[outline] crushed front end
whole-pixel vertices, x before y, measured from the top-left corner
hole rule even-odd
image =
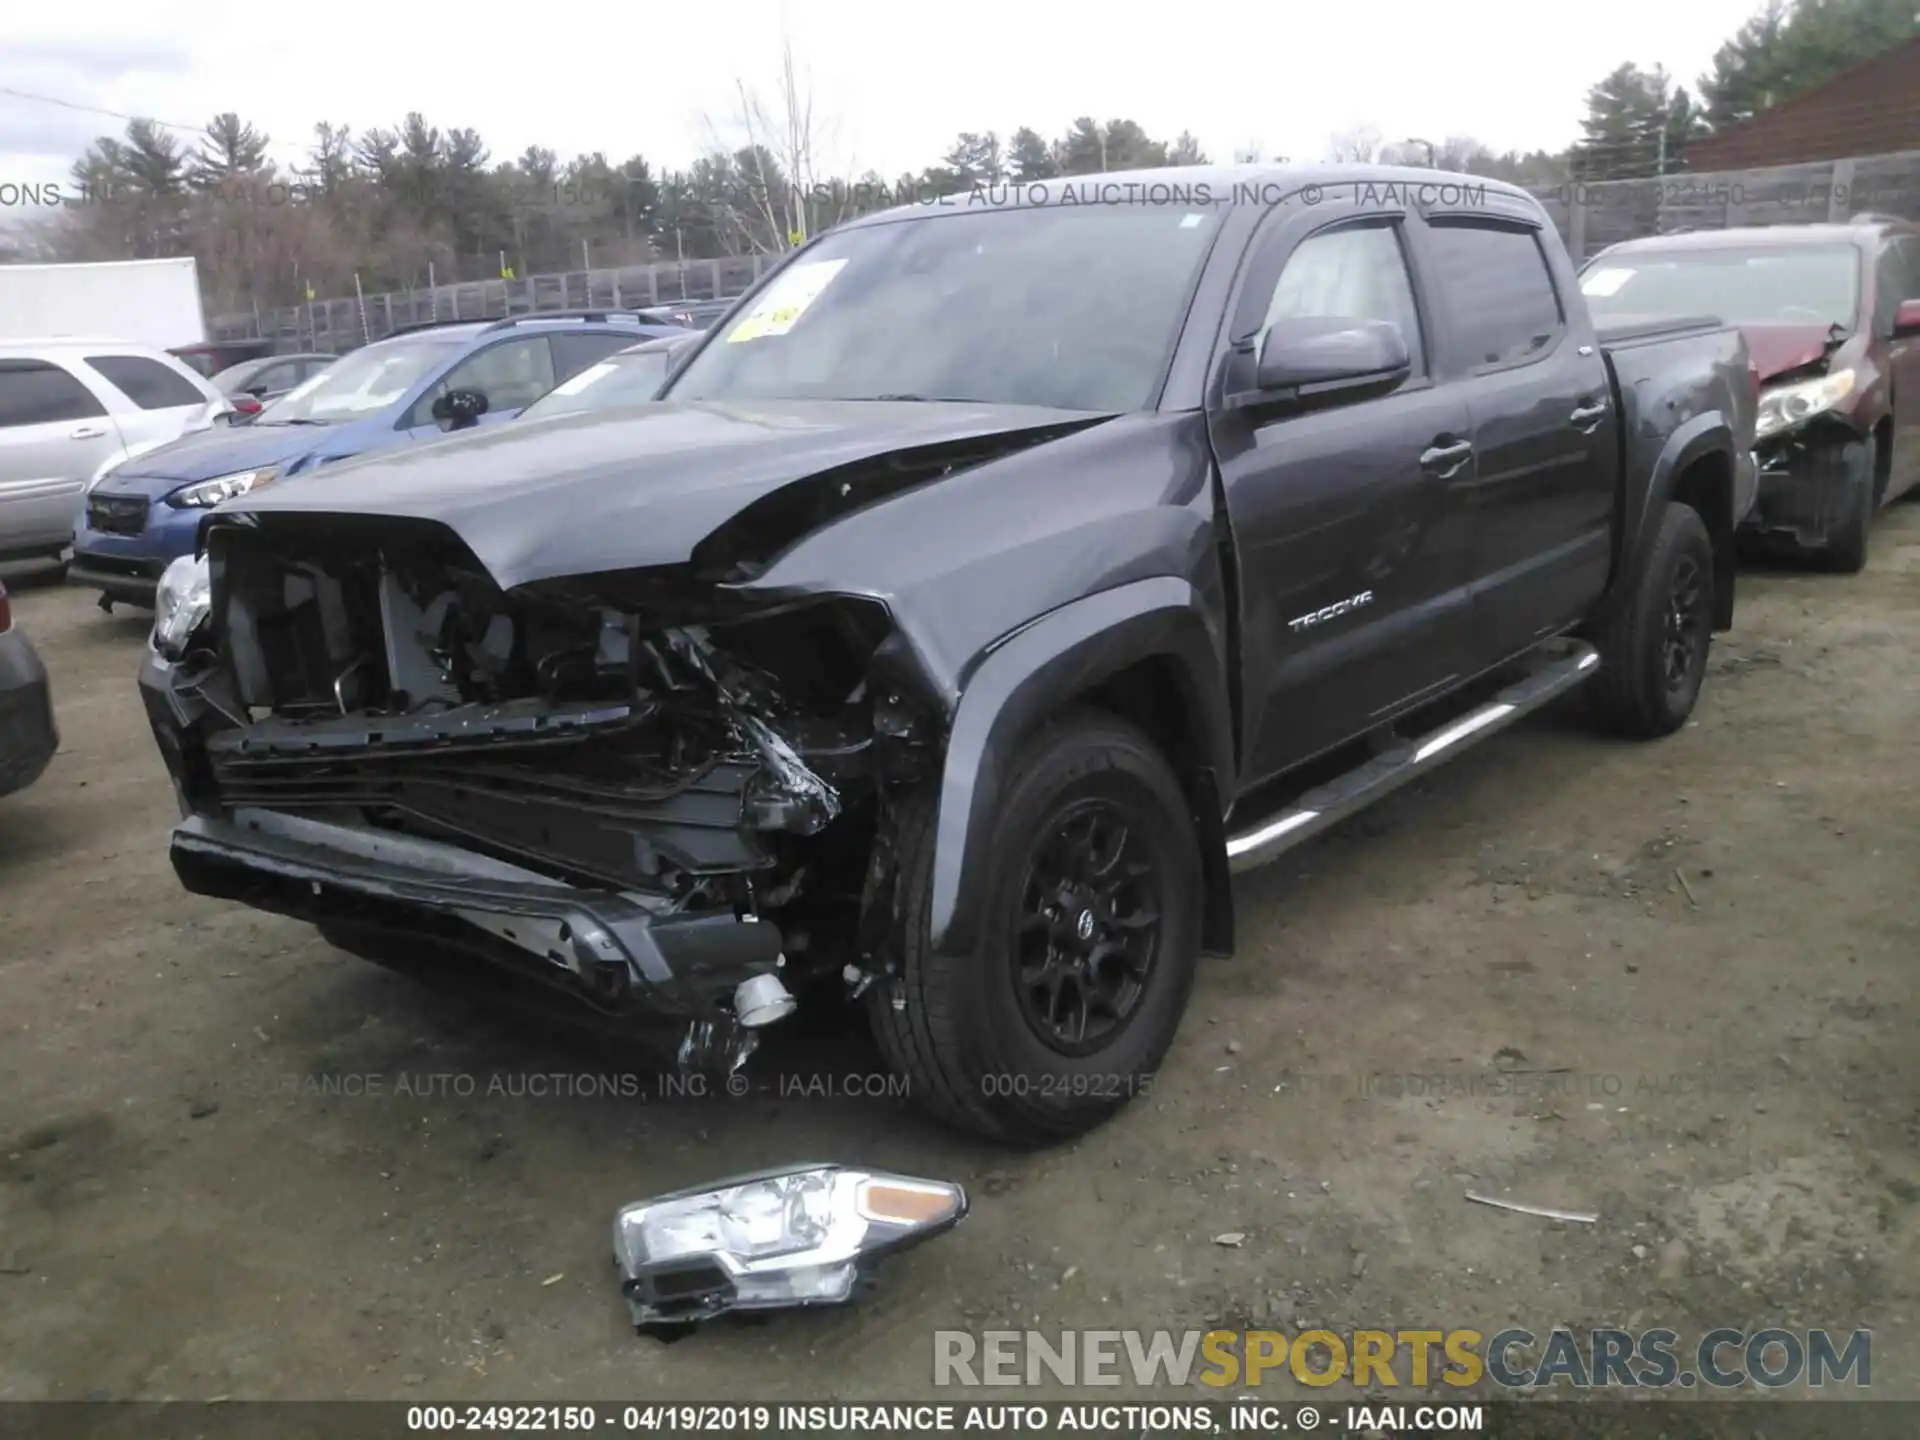
[[[1864,487],[1870,498],[1873,476],[1866,438],[1836,418],[1793,433],[1770,438],[1759,450],[1759,495],[1744,527],[1751,536],[1809,550],[1824,547],[1853,517]]]
[[[1750,539],[1811,551],[1825,548],[1857,521],[1862,505],[1871,508],[1876,476],[1869,417],[1860,412],[1857,374],[1850,367],[1831,368],[1825,359],[1770,379],[1761,392],[1755,453],[1759,468],[1757,498],[1742,527]]]
[[[498,962],[552,984],[609,1015],[671,1024],[685,1064],[740,1063],[758,1030],[808,994],[863,988],[871,973],[874,917],[887,874],[886,795],[931,773],[930,727],[891,686],[872,683],[891,630],[884,606],[857,596],[753,597],[688,568],[593,576],[502,592],[452,532],[430,522],[312,515],[215,524],[207,536],[205,620],[162,636],[142,673],[141,691],[185,816],[172,835],[172,862],[187,889],[314,922],[340,947],[386,960],[428,947]]]

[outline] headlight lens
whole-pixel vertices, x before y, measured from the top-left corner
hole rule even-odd
[[[1780,385],[1763,391],[1760,397],[1755,438],[1763,439],[1797,425],[1812,417],[1837,405],[1853,393],[1857,379],[1852,369],[1843,369],[1815,379]]]
[[[863,1270],[885,1254],[950,1228],[967,1212],[967,1197],[957,1184],[828,1165],[723,1180],[711,1188],[656,1198],[624,1207],[616,1219],[613,1243],[636,1326],[674,1326],[732,1311],[837,1303],[851,1299]]]
[[[182,556],[171,562],[163,573],[156,592],[154,625],[152,643],[155,650],[168,660],[180,660],[194,633],[211,613],[210,565],[204,556]]]
[[[270,483],[277,475],[277,469],[269,467],[232,473],[186,487],[170,496],[169,503],[178,508],[209,508]]]

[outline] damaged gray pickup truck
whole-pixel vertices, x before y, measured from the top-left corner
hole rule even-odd
[[[953,1123],[1019,1145],[1081,1133],[1143,1090],[1171,1044],[1202,955],[1234,948],[1232,872],[1266,861],[1577,685],[1618,730],[1655,737],[1683,725],[1702,685],[1711,633],[1732,623],[1734,521],[1751,500],[1755,399],[1742,339],[1711,321],[1594,331],[1560,241],[1531,197],[1496,183],[1411,170],[1200,170],[1108,175],[863,217],[804,246],[699,342],[654,403],[501,427],[354,461],[223,505],[164,588],[142,694],[183,807],[171,858],[188,889],[311,920],[342,949],[385,961],[426,950],[513,965],[646,1032],[671,1034],[685,1063],[730,1066],[794,1007],[856,1000],[917,1101]]]

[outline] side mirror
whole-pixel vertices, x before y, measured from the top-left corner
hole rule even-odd
[[[1893,337],[1902,337],[1920,333],[1920,299],[1910,299],[1901,302],[1897,309],[1893,325]]]
[[[1279,320],[1269,327],[1257,360],[1256,383],[1261,396],[1288,390],[1304,398],[1323,394],[1391,388],[1409,375],[1412,363],[1405,338],[1397,325],[1386,321],[1333,317]]]
[[[433,419],[451,429],[467,428],[475,424],[489,408],[488,398],[483,392],[469,389],[453,389],[439,396],[432,402],[431,413]]]

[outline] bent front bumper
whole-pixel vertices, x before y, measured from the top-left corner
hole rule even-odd
[[[150,608],[154,605],[158,583],[167,562],[163,560],[106,556],[76,549],[67,572],[68,583],[102,592],[109,600]]]
[[[1872,503],[1860,493],[1872,487],[1871,468],[1861,436],[1837,422],[1829,422],[1770,441],[1759,453],[1758,494],[1740,529],[1749,536],[1808,549],[1822,549],[1849,520],[1857,503]]]
[[[446,944],[538,969],[605,1008],[679,1020],[716,1020],[740,983],[776,972],[783,941],[776,926],[727,913],[670,912],[637,896],[582,889],[442,842],[262,810],[236,809],[228,819],[190,813],[173,831],[170,859],[187,890],[302,919]]]
[[[779,971],[784,940],[776,925],[723,912],[675,911],[654,897],[575,886],[443,841],[267,809],[226,806],[212,784],[205,750],[190,728],[205,704],[175,690],[173,667],[150,650],[140,673],[140,692],[184,817],[171,836],[170,858],[185,889],[318,924],[384,950],[430,947],[491,961],[554,986],[604,1011],[647,1019],[725,1024],[728,1004],[742,982]]]

